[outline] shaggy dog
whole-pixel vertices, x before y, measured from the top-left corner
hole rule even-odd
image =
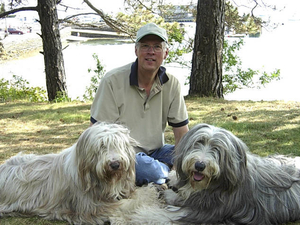
[[[48,219],[66,220],[70,223],[79,224],[103,224],[115,211],[120,205],[120,199],[128,198],[135,189],[135,152],[133,147],[136,143],[129,135],[129,130],[122,126],[115,124],[97,123],[83,132],[76,144],[58,154],[36,155],[24,155],[20,154],[13,157],[0,166],[0,216],[31,215],[36,215],[44,217]]]
[[[216,224],[249,224],[256,225],[281,224],[290,221],[295,221],[300,219],[300,174],[299,169],[295,165],[300,162],[299,157],[291,159],[281,156],[262,158],[248,152],[247,146],[239,139],[227,130],[204,124],[199,124],[189,131],[182,139],[176,148],[175,153],[175,166],[178,178],[178,194],[168,189],[165,193],[166,201],[170,204],[176,205],[181,207],[180,211],[186,213],[180,220],[185,224],[199,224],[203,223]]]

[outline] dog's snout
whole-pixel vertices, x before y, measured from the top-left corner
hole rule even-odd
[[[110,163],[110,167],[114,170],[115,170],[119,169],[120,165],[121,164],[117,161],[112,162]]]
[[[202,161],[201,162],[197,161],[195,164],[195,169],[198,171],[203,171],[206,167],[205,163]]]

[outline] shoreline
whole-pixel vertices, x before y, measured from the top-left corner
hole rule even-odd
[[[37,31],[30,33],[26,33],[22,35],[10,35],[8,36],[3,40],[1,42],[4,48],[2,53],[0,50],[0,64],[3,64],[11,61],[23,59],[34,56],[38,54],[42,51],[43,51],[43,46],[42,39],[39,35]],[[65,28],[61,30],[60,29],[61,42],[64,43],[71,32],[70,28]]]

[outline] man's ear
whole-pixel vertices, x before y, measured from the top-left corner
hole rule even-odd
[[[169,49],[167,48],[165,52],[164,60],[165,59],[166,59],[168,55]]]

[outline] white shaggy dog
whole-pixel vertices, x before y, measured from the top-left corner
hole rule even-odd
[[[282,156],[263,158],[259,157],[248,152],[247,146],[239,139],[227,130],[204,124],[199,124],[189,131],[181,140],[175,151],[175,167],[178,174],[178,194],[169,190],[166,191],[165,196],[167,202],[181,207],[181,212],[185,212],[185,216],[180,219],[185,224],[199,224],[203,223],[216,224],[239,224],[258,225],[281,224],[290,221],[295,221],[300,220],[300,173],[299,168],[296,168],[295,164],[299,163],[299,157],[291,159]]]
[[[129,136],[129,130],[123,126],[115,124],[97,123],[83,132],[76,144],[58,154],[36,155],[24,155],[20,154],[8,160],[0,166],[0,216],[29,215],[37,215],[50,219],[65,220],[70,223],[79,224],[102,224],[113,214],[120,204],[120,199],[128,198],[135,189],[135,152],[132,146],[137,143]]]

